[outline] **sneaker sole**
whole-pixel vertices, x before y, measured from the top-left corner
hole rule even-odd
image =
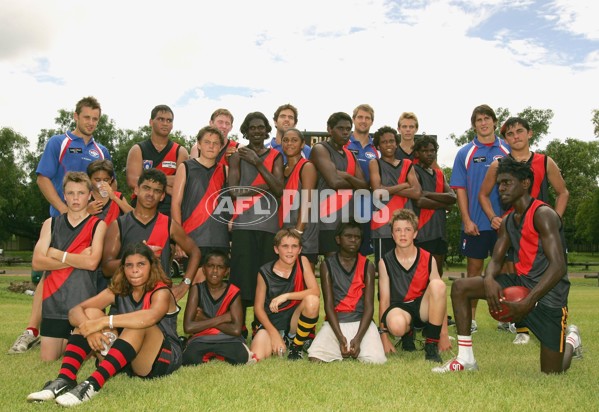
[[[41,341],[41,339],[37,339],[36,341],[32,343],[28,348],[23,351],[13,351],[12,348],[7,351],[7,354],[10,355],[15,355],[22,354],[34,348],[39,345],[40,345]]]

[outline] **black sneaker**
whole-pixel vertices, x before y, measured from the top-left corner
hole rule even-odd
[[[293,343],[289,346],[288,360],[299,360],[303,359],[302,346],[298,346],[297,344]]]
[[[68,392],[56,398],[56,403],[62,406],[68,407],[73,406],[80,404],[89,400],[98,393],[93,386],[89,381],[84,381]]]
[[[401,337],[401,344],[402,350],[408,352],[412,352],[416,351],[416,349],[414,337],[414,333],[411,331]]]
[[[75,387],[77,385],[76,381],[68,379],[60,378],[55,379],[46,383],[41,391],[36,392],[32,393],[27,396],[27,402],[41,402],[45,401],[52,400]]]
[[[438,347],[437,343],[426,343],[424,348],[425,350],[425,360],[426,360],[439,363],[443,363],[442,359],[439,354]]]
[[[316,335],[316,329],[317,328],[313,327],[310,332],[307,339],[304,342],[303,347],[302,347],[304,352],[307,353]]]

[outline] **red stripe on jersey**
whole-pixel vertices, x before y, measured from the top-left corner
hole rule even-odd
[[[355,273],[346,295],[338,304],[334,309],[337,312],[354,312],[357,305],[363,294],[363,290],[365,287],[364,281],[366,257],[360,254],[358,254],[356,269]]]
[[[293,292],[299,292],[305,290],[303,275],[303,268],[301,262],[301,256],[296,261],[295,275],[294,282],[294,288]],[[290,309],[298,305],[302,301],[298,300],[292,300],[285,302],[284,306],[279,307],[279,312]]]
[[[546,156],[541,154],[533,153],[532,161],[530,166],[534,176],[534,180],[532,186],[530,195],[534,198],[538,198],[541,190],[542,184],[545,178],[546,174]]]
[[[285,189],[278,212],[279,222],[279,226],[282,227],[285,219],[289,214],[296,198],[298,194],[298,190],[301,179],[301,170],[304,164],[308,162],[305,158],[300,158],[300,159],[294,168],[286,183]]]
[[[78,254],[91,245],[93,238],[94,230],[99,219],[97,217],[91,216],[74,240],[71,242],[66,251],[67,253]],[[68,278],[75,268],[73,267],[66,267],[68,268],[59,269],[51,271],[51,275],[46,277],[43,289],[43,298],[44,300],[48,298],[58,291],[63,284]]]
[[[234,206],[235,213],[231,219],[234,220],[242,213],[246,211],[256,203],[264,195],[261,193],[250,197],[249,201],[245,200],[241,203],[242,205],[241,211],[237,209],[237,200],[234,201],[235,208]],[[263,162],[264,167],[270,172],[272,173],[274,162],[279,153],[278,151],[273,149],[269,149],[269,152]],[[260,173],[258,173],[255,179],[250,185],[252,187],[264,184],[266,183],[264,179]]]
[[[225,314],[229,309],[232,302],[239,292],[239,288],[231,283],[228,288],[227,293],[222,302],[218,310],[215,315],[215,317]],[[192,336],[196,336],[215,335],[221,332],[218,328],[210,328],[202,331]]]
[[[153,252],[159,257],[160,257],[163,250],[170,238],[170,233],[169,226],[170,218],[162,213],[158,213],[154,227],[149,237],[146,241],[147,246],[156,246],[161,248]]]
[[[423,295],[428,285],[431,265],[431,254],[423,249],[419,247],[419,258],[415,272],[405,297],[404,298],[404,302],[409,302]]]
[[[150,309],[151,305],[151,298],[154,292],[160,289],[167,288],[169,287],[163,282],[159,281],[151,291],[145,293],[143,300],[142,310]]]
[[[163,167],[163,162],[174,162],[176,166],[177,158],[177,151],[180,145],[174,142],[172,146],[168,153],[166,154],[162,160],[155,168],[164,172],[167,176],[171,175],[175,175],[176,171],[176,167],[172,168],[173,167]]]
[[[117,203],[113,200],[110,204],[109,209],[105,216],[104,221],[108,227],[120,214],[120,208]],[[114,193],[116,197],[121,198],[121,193],[117,191],[114,192]]]
[[[341,209],[350,201],[353,196],[353,191],[350,189],[340,189],[334,194],[326,197],[320,204],[320,216],[325,217],[329,216]],[[342,148],[345,154],[347,161],[347,167],[346,172],[355,177],[356,165],[356,160],[352,152],[350,151],[344,146]]]
[[[239,145],[239,143],[232,140],[229,140],[228,145],[223,148],[219,154],[218,158],[217,163],[222,165],[225,166],[229,166],[229,156],[226,155],[227,150],[231,147],[233,147],[237,148]]]
[[[514,264],[517,274],[520,276],[527,275],[530,271],[534,263],[539,247],[539,243],[540,241],[538,232],[534,229],[534,216],[537,209],[541,206],[545,205],[545,203],[535,199],[531,204],[525,215],[524,220],[521,227],[522,233],[520,240],[518,255],[518,261]]]
[[[419,222],[418,229],[420,229],[427,223],[428,223],[436,211],[436,209],[421,209],[419,218]],[[442,171],[438,169],[433,169],[433,173],[435,173],[436,177],[435,193],[443,193],[444,185],[444,179]]]
[[[394,195],[385,206],[373,213],[371,224],[371,229],[374,230],[378,229],[388,223],[391,217],[392,212],[396,210],[404,207],[408,200],[405,196]],[[408,172],[412,164],[411,160],[403,159],[400,174],[397,181],[398,184],[406,182]]]
[[[221,164],[216,164],[215,169],[209,182],[208,186],[204,195],[190,216],[184,221],[182,226],[187,234],[204,224],[214,211],[216,207],[218,198],[218,194],[225,184],[225,167]]]

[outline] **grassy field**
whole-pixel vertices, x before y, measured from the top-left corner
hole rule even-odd
[[[599,293],[596,279],[574,278],[570,295],[570,321],[580,327],[584,349],[584,359],[574,361],[571,369],[565,375],[545,376],[539,372],[539,345],[534,337],[529,345],[521,347],[512,344],[513,334],[496,331],[496,323],[488,314],[485,301],[479,304],[479,332],[474,335],[474,351],[481,371],[472,373],[435,375],[430,372],[432,364],[425,361],[423,352],[401,353],[391,356],[385,366],[366,365],[351,361],[328,364],[312,364],[307,361],[292,362],[277,358],[269,359],[252,366],[233,367],[218,361],[198,367],[183,368],[166,378],[149,381],[118,376],[109,381],[99,395],[88,403],[80,406],[77,410],[110,411],[196,410],[219,411],[268,411],[297,410],[339,411],[370,410],[376,411],[425,409],[430,410],[504,411],[511,410],[538,411],[595,411],[599,409],[599,392],[596,385],[599,374],[597,312]],[[57,410],[55,404],[28,404],[25,400],[28,393],[40,389],[46,381],[54,378],[60,365],[59,361],[44,364],[39,359],[39,348],[22,355],[10,356],[5,353],[27,321],[32,297],[7,291],[9,281],[24,278],[1,275],[0,280],[0,345],[2,352],[0,411],[34,411]],[[87,362],[78,378],[85,379],[93,369],[93,362]],[[453,354],[445,353],[442,358],[449,359]]]

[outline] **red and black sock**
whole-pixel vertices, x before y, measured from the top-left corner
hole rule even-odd
[[[91,351],[91,348],[85,338],[79,334],[73,334],[69,339],[66,347],[61,368],[57,377],[72,380],[76,380],[76,376],[84,361]]]
[[[424,333],[426,337],[425,345],[426,344],[430,343],[434,343],[436,344],[439,342],[441,329],[441,325],[435,325],[428,323],[427,323],[425,327]]]
[[[137,354],[133,347],[126,341],[118,338],[114,343],[104,359],[98,366],[95,372],[87,379],[96,391],[100,390],[108,379],[113,376],[134,359]]]

